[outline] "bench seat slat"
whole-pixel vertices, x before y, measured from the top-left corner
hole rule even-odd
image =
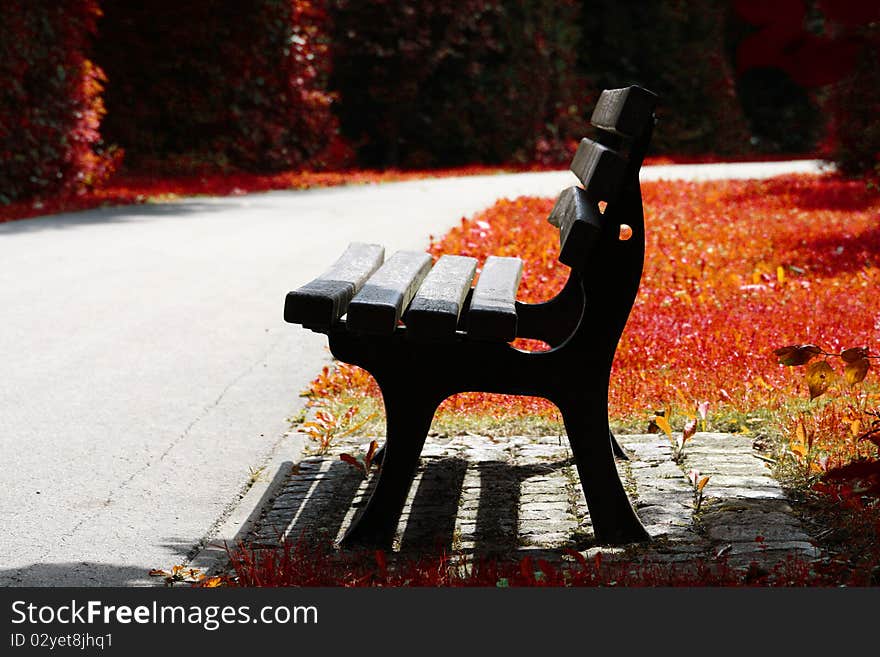
[[[522,274],[523,263],[520,258],[489,256],[484,265],[473,294],[467,317],[467,331],[469,336],[477,339],[494,340],[509,342],[516,338],[517,320],[515,304],[516,294]]]
[[[658,97],[653,93],[636,85],[625,88],[606,90],[602,92],[591,117],[591,122],[593,126],[617,135],[631,138],[640,135],[652,117]]]
[[[560,231],[560,250],[559,261],[572,268],[581,266],[597,241],[602,230],[601,217],[597,204],[590,200],[584,189],[574,186],[562,191],[548,219],[551,224],[558,227]]]
[[[404,310],[410,302],[431,267],[432,259],[427,253],[404,251],[398,251],[390,258],[368,280],[348,306],[347,325],[350,330],[379,335],[389,335],[394,332]]]
[[[365,282],[382,264],[384,257],[384,249],[381,245],[361,243],[351,243],[339,259],[326,271],[317,278],[294,291],[288,293],[285,301],[284,316],[285,321],[315,328],[328,328],[346,312],[349,303]]]
[[[591,198],[597,201],[601,200],[610,202],[615,198],[620,187],[625,173],[625,161],[618,153],[592,140],[583,138],[572,161],[570,169],[579,179]]]
[[[451,255],[444,255],[439,259],[425,279],[411,303],[405,317],[408,334],[411,338],[418,340],[439,340],[454,337],[464,302],[470,288],[478,262],[476,258]]]

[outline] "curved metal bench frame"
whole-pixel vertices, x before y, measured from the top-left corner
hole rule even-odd
[[[653,131],[653,112],[631,141],[627,163],[616,196],[607,202],[596,244],[574,263],[567,283],[556,297],[539,305],[516,302],[517,337],[540,339],[551,345],[548,352],[525,352],[506,343],[477,340],[460,331],[451,341],[422,342],[411,339],[402,325],[388,335],[371,335],[348,330],[344,319],[321,331],[328,334],[331,352],[337,359],[363,368],[375,378],[382,392],[387,420],[387,437],[378,481],[368,502],[346,533],[341,544],[390,548],[435,410],[444,399],[456,393],[474,391],[544,397],[560,409],[578,470],[597,541],[603,544],[622,544],[649,540],[627,497],[615,467],[614,450],[619,448],[610,436],[607,403],[613,357],[638,291],[644,260],[645,234],[639,171]],[[598,140],[609,148],[620,148],[621,137],[606,129]],[[632,229],[632,238],[623,241],[619,230],[624,223]]]

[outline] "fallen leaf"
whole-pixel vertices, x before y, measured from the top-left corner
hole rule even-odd
[[[653,419],[654,424],[656,424],[671,440],[672,436],[672,430],[670,425],[666,417],[662,416],[655,416]]]

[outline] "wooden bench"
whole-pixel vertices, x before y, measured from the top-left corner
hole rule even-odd
[[[376,379],[383,396],[387,420],[387,435],[379,477],[370,500],[343,537],[342,544],[390,547],[436,407],[447,397],[459,392],[476,391],[545,397],[561,410],[598,543],[619,544],[649,540],[620,483],[614,460],[616,444],[609,430],[607,402],[612,359],[638,290],[644,259],[644,224],[639,171],[653,131],[656,95],[639,87],[603,91],[590,120],[598,132],[597,141],[583,139],[570,166],[583,185],[563,190],[548,219],[560,232],[560,261],[571,269],[566,285],[554,299],[534,305],[515,300],[523,263],[517,258],[488,256],[474,288],[471,283],[479,264],[475,258],[445,255],[434,264],[426,253],[398,251],[385,262],[383,246],[355,242],[323,275],[286,296],[284,320],[328,335],[331,352],[339,360],[364,368]],[[508,344],[516,338],[533,338],[549,343],[549,351],[527,353]]]

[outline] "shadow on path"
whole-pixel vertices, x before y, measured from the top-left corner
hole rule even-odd
[[[142,586],[157,585],[149,576],[150,567],[137,567],[114,564],[87,562],[71,562],[67,563],[37,563],[21,568],[0,570],[0,586],[9,587],[43,587]]]
[[[189,215],[228,211],[244,205],[243,201],[237,204],[234,199],[226,203],[203,202],[196,199],[161,203],[138,204],[91,209],[48,216],[40,216],[0,223],[0,236],[54,230],[67,230],[100,224],[145,222],[169,216],[185,217]]]

